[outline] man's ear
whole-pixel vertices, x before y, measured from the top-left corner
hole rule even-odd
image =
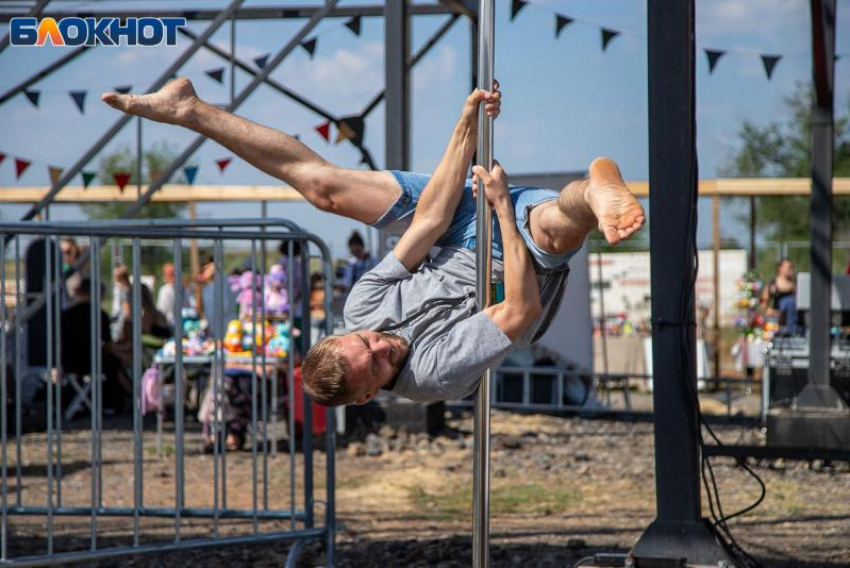
[[[360,405],[362,405],[366,403],[374,397],[374,393],[367,393],[365,394],[355,401],[355,404]]]

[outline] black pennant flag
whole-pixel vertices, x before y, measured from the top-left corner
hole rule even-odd
[[[264,55],[254,58],[254,62],[257,66],[258,68],[263,69],[267,65],[270,55],[271,54],[264,54]]]
[[[131,91],[132,87],[131,85],[124,85],[122,86],[118,86],[114,87],[115,92],[122,94],[127,94]]]
[[[84,114],[84,107],[86,95],[86,91],[70,91],[69,94],[80,111],[80,112]]]
[[[306,50],[309,53],[311,60],[315,52],[317,41],[315,37],[311,39],[300,43],[302,48]]]
[[[564,27],[565,27],[573,22],[572,18],[556,14],[556,38],[559,37]]]
[[[606,51],[607,47],[611,40],[620,35],[620,32],[618,31],[605,28],[601,28],[602,46],[603,51]]]
[[[361,16],[355,16],[350,19],[343,24],[353,33],[357,36],[360,36],[361,30]]]
[[[205,71],[205,74],[209,76],[213,80],[222,85],[223,81],[224,68],[218,68],[216,69],[212,69]]]
[[[526,0],[512,0],[511,11],[511,15],[510,20],[513,21],[517,14],[526,6],[527,2]]]
[[[782,56],[774,55],[766,55],[762,54],[761,57],[768,80],[772,79],[772,75],[775,68]]]
[[[362,116],[355,115],[341,118],[338,123],[338,130],[343,125],[347,126],[354,135],[349,137],[353,144],[358,145],[362,144],[364,135],[365,123]]]
[[[24,93],[30,102],[38,109],[39,106],[40,91],[35,91],[25,90]]]
[[[708,60],[709,74],[711,74],[715,68],[720,58],[725,55],[725,51],[719,50],[708,49],[704,49],[706,55]]]

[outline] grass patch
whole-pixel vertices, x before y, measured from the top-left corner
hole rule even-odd
[[[564,512],[581,501],[581,494],[577,490],[554,487],[534,483],[508,484],[490,488],[490,509],[492,515],[528,514],[549,515]],[[420,486],[413,486],[408,489],[408,496],[413,503],[418,514],[426,518],[449,519],[463,519],[469,516],[472,506],[472,487],[467,484],[463,487],[455,486],[446,493],[430,493]]]

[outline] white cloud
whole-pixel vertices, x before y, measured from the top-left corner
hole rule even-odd
[[[305,91],[332,92],[335,97],[355,97],[359,99],[368,96],[372,96],[383,86],[384,80],[383,58],[384,48],[382,42],[360,42],[352,49],[345,48],[337,49],[329,55],[324,55],[318,50],[313,60],[303,57],[291,57],[281,68],[287,77],[297,78],[298,87]]]

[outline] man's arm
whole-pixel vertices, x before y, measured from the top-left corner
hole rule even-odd
[[[476,166],[473,170],[475,177],[474,187],[477,193],[477,180],[483,181],[487,198],[493,206],[498,219],[502,235],[504,259],[504,276],[505,298],[503,302],[486,308],[484,311],[512,341],[516,340],[542,312],[538,284],[530,254],[517,228],[514,210],[509,191],[507,177],[503,169],[497,163],[489,174],[482,166]]]
[[[476,149],[478,120],[478,104],[486,100],[488,115],[497,116],[500,96],[497,86],[494,94],[480,90],[474,91],[466,100],[461,117],[457,123],[443,156],[420,197],[411,225],[402,236],[392,252],[410,273],[415,271],[439,238],[448,228],[462,196],[468,165]]]

